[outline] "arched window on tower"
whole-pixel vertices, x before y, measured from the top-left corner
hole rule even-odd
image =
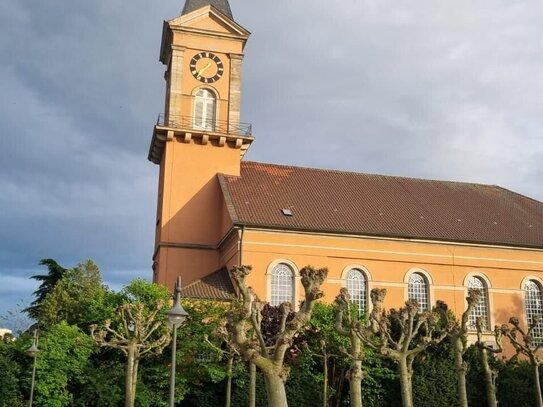
[[[272,269],[271,290],[271,300],[270,302],[273,307],[289,301],[294,307],[294,272],[290,266],[284,263],[279,263]]]
[[[527,323],[530,325],[534,316],[543,317],[543,302],[542,289],[540,284],[533,280],[529,280],[524,284],[525,302]],[[535,346],[539,345],[543,343],[543,328],[541,323],[533,329],[532,334]]]
[[[364,274],[361,270],[355,268],[348,271],[346,278],[346,285],[348,290],[351,297],[351,302],[357,305],[359,314],[362,314],[366,312],[367,298],[367,282],[366,278]]]
[[[483,330],[488,330],[490,325],[489,319],[488,304],[488,288],[485,282],[480,277],[472,276],[468,281],[468,290],[478,289],[480,292],[480,299],[478,303],[474,308],[470,314],[468,318],[468,328],[475,330],[476,328],[476,320],[478,317],[482,317],[483,322],[482,326]]]
[[[195,96],[194,103],[194,115],[193,119],[194,128],[197,129],[209,131],[214,131],[216,123],[216,116],[217,100],[215,94],[210,89],[199,89]]]

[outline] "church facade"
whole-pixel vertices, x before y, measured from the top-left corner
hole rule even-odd
[[[328,278],[323,288],[326,301],[332,301],[342,287],[348,287],[355,303],[364,311],[369,307],[369,292],[376,287],[387,289],[386,307],[399,307],[408,299],[416,299],[422,308],[429,308],[438,300],[444,300],[458,316],[466,307],[465,298],[470,288],[480,288],[484,297],[469,319],[472,327],[477,316],[484,316],[489,336],[494,325],[504,323],[513,315],[526,323],[532,315],[543,315],[543,203],[496,186],[395,177],[259,163],[244,160],[245,153],[255,139],[250,125],[240,122],[242,64],[248,31],[235,22],[227,0],[187,0],[180,16],[164,23],[160,60],[166,67],[165,109],[154,129],[148,159],[160,167],[159,177],[155,249],[153,257],[154,281],[172,288],[178,275],[182,277],[185,296],[213,299],[232,299],[236,294],[226,270],[234,265],[250,265],[254,268],[248,279],[260,298],[275,305],[285,301],[298,302],[304,297],[298,271],[304,266],[329,267]],[[536,334],[543,339],[543,329]]]

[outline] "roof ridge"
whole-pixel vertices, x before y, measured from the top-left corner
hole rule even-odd
[[[330,169],[307,166],[300,166],[285,164],[266,163],[254,161],[242,161],[242,164],[250,164],[263,165],[273,167],[289,168],[325,172],[329,172],[339,174],[343,174],[362,175],[378,177],[385,177],[390,179],[411,180],[430,182],[435,182],[453,184],[469,185],[499,188],[511,192],[513,192],[496,184],[488,184],[475,182],[459,181],[430,178],[424,178],[404,176],[355,171],[351,170]]]
[[[495,187],[502,190],[512,194],[534,202],[538,204],[543,204],[543,201],[540,201],[534,198],[528,196],[498,185],[492,185]]]

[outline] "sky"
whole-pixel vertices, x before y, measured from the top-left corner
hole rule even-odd
[[[273,0],[229,0],[236,21],[252,33],[244,53],[242,121],[252,123],[256,140],[246,156],[246,160],[422,178],[496,184],[543,202],[543,2],[526,0],[426,0],[408,1],[374,0]],[[29,304],[38,283],[28,277],[48,271],[37,264],[41,258],[53,258],[66,268],[90,258],[100,266],[105,283],[117,290],[137,276],[151,280],[158,167],[146,160],[153,127],[164,103],[164,67],[158,60],[163,21],[180,15],[184,0],[78,1],[2,0],[0,8],[0,292],[0,325],[14,327],[19,322],[10,313]]]

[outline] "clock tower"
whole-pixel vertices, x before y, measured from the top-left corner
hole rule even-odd
[[[154,128],[148,159],[159,166],[159,178],[155,241],[153,260],[154,282],[171,287],[178,275],[183,276],[183,286],[215,271],[223,264],[229,263],[221,251],[221,244],[229,238],[228,212],[222,196],[217,174],[239,175],[241,159],[253,140],[251,126],[240,122],[241,88],[241,72],[244,47],[250,33],[234,21],[228,0],[187,0],[180,17],[164,22],[160,58],[165,67],[165,107]]]

